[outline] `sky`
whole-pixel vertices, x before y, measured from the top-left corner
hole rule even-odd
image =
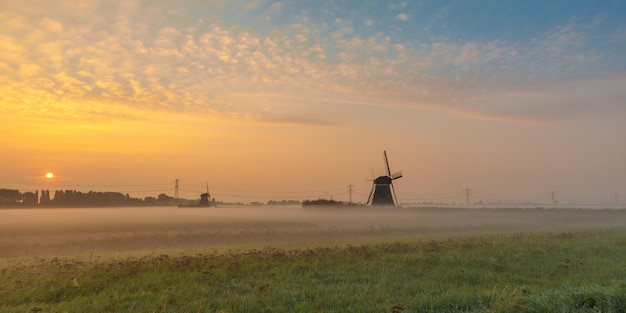
[[[366,202],[374,177],[386,174],[383,151],[387,151],[391,172],[402,171],[404,176],[393,183],[399,202],[464,202],[466,189],[471,189],[471,201],[548,202],[554,194],[560,203],[626,203],[626,1],[318,1],[223,0],[135,1],[0,0],[0,188],[28,191],[41,190],[118,191],[138,197],[174,194],[175,179],[179,180],[179,196],[192,199],[208,188],[217,201],[299,200],[325,198],[348,201],[350,187],[354,201]],[[47,171],[56,175],[45,179]]]

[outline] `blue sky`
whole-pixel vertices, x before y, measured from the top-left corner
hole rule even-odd
[[[364,183],[385,148],[406,173],[398,188],[408,201],[473,187],[511,198],[556,189],[581,199],[606,199],[611,193],[626,193],[626,173],[623,168],[626,150],[619,136],[626,133],[626,22],[626,2],[618,1],[152,1],[0,1],[0,130],[7,134],[0,143],[8,148],[3,185],[34,186],[42,183],[34,178],[45,168],[56,169],[59,187],[139,184],[149,181],[192,181],[201,187],[210,175],[222,188],[237,186],[248,193],[263,190],[318,190],[327,188],[328,177],[335,176],[336,190],[356,181],[367,191],[370,183]],[[282,170],[307,179],[294,181],[266,178]],[[37,166],[26,168],[24,159]]]

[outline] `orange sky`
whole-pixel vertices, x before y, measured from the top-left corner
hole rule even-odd
[[[292,6],[265,1],[263,13],[257,2],[225,1],[223,6],[206,6],[196,13],[194,0],[153,6],[143,1],[121,4],[86,0],[78,9],[71,0],[48,5],[27,1],[20,3],[0,2],[0,145],[2,149],[0,187],[24,191],[66,189],[128,192],[134,197],[174,193],[174,179],[180,179],[182,197],[196,198],[207,182],[217,200],[242,202],[329,197],[347,201],[347,185],[354,185],[354,201],[366,201],[373,175],[384,175],[383,150],[387,150],[392,171],[402,170],[405,176],[394,183],[400,202],[430,201],[463,202],[463,188],[471,188],[475,201],[548,201],[548,192],[556,191],[561,202],[613,202],[614,193],[626,198],[626,146],[622,138],[626,132],[626,74],[623,55],[615,59],[590,42],[597,19],[574,21],[555,17],[555,22],[523,39],[488,33],[483,40],[433,32],[431,40],[410,35],[424,32],[411,22],[418,18],[409,6],[380,5],[386,10],[402,10],[358,28],[350,14],[333,18],[314,11],[291,16],[286,11]],[[604,46],[623,51],[626,40],[613,37]],[[236,6],[245,7],[239,14],[228,9]],[[48,170],[56,174],[54,179],[43,178]]]

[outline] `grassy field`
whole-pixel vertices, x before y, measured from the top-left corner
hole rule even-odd
[[[207,252],[172,253],[130,257],[113,257],[87,256],[72,258],[34,258],[5,262],[0,269],[0,311],[9,312],[399,312],[626,312],[626,230],[619,228],[606,229],[553,232],[528,232],[452,235],[426,238],[418,237],[377,240],[348,244],[319,245],[308,248],[268,248]]]

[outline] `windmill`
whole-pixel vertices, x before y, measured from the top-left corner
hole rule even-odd
[[[208,183],[207,181],[206,188],[206,193],[201,194],[201,198],[200,201],[199,206],[203,206],[208,207],[210,206],[210,197],[208,185]]]
[[[374,206],[378,206],[395,207],[397,204],[397,199],[395,195],[395,190],[393,186],[393,180],[395,180],[402,177],[402,171],[391,174],[386,152],[384,150],[385,167],[386,165],[387,175],[385,176],[380,176],[373,181],[373,185],[370,194],[368,198],[368,204]]]

